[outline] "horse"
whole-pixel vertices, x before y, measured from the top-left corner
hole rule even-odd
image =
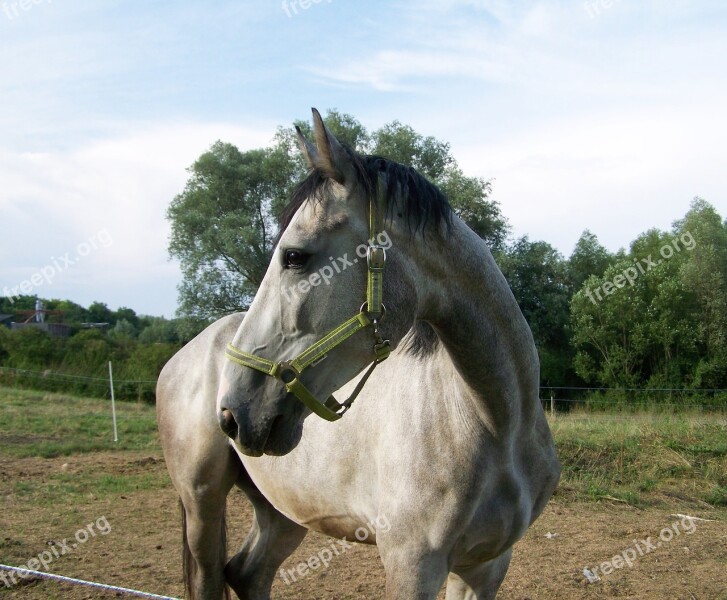
[[[361,155],[336,139],[313,108],[314,143],[296,133],[310,172],[297,187],[281,220],[281,231],[267,272],[247,312],[221,318],[179,351],[163,369],[157,387],[158,425],[167,467],[182,504],[185,584],[189,598],[219,600],[232,589],[241,600],[268,600],[279,568],[311,529],[339,539],[376,544],[384,567],[388,600],[430,600],[446,585],[446,600],[494,599],[508,569],[513,547],[543,510],[557,486],[561,469],[539,396],[539,360],[531,332],[486,243],[457,216],[441,191],[413,169],[378,156]],[[226,562],[225,511],[227,495],[235,484],[248,496],[254,510],[253,525],[239,552]],[[340,403],[333,394],[351,397]]]

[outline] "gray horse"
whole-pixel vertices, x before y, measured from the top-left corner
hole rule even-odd
[[[446,600],[494,599],[508,568],[513,546],[543,510],[558,483],[560,467],[539,398],[539,363],[531,332],[488,248],[453,212],[442,193],[412,169],[379,157],[359,155],[336,140],[314,109],[315,145],[299,134],[300,147],[312,170],[295,192],[281,225],[281,234],[270,265],[247,315],[232,315],[214,323],[173,357],[160,376],[157,395],[158,423],[168,469],[184,509],[185,583],[191,598],[220,599],[229,585],[241,599],[266,600],[281,565],[311,529],[336,537],[377,544],[386,574],[386,597],[390,600],[433,600],[446,581]],[[254,507],[254,523],[242,549],[226,563],[225,503],[233,484],[243,489]],[[340,404],[330,394],[352,397]]]

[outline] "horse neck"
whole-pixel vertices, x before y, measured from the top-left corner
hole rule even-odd
[[[478,412],[499,432],[512,427],[534,410],[538,396],[539,364],[531,332],[508,285],[485,243],[456,217],[451,234],[441,241],[441,247],[435,250],[425,242],[420,244],[421,253],[420,262],[424,267],[419,291],[421,312],[419,318],[432,325],[460,379],[461,397],[474,404]]]

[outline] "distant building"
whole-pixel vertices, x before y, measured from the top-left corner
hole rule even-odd
[[[69,337],[73,330],[72,326],[59,322],[50,322],[46,320],[47,315],[51,315],[60,321],[63,315],[63,311],[59,310],[49,310],[44,308],[41,300],[36,300],[35,310],[24,310],[16,312],[16,316],[20,317],[21,322],[11,322],[9,326],[11,330],[18,330],[30,328],[39,329],[53,336],[62,337]]]
[[[62,337],[70,337],[72,330],[72,326],[67,324],[59,323],[37,322],[17,323],[13,322],[10,327],[13,330],[19,330],[29,328],[39,329],[48,333],[53,336]]]
[[[4,326],[9,328],[11,327],[11,323],[14,315],[10,314],[0,314],[0,326]]]

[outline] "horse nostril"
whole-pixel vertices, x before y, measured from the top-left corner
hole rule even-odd
[[[238,427],[233,414],[229,409],[223,409],[219,416],[219,424],[224,433],[234,440],[237,437]]]

